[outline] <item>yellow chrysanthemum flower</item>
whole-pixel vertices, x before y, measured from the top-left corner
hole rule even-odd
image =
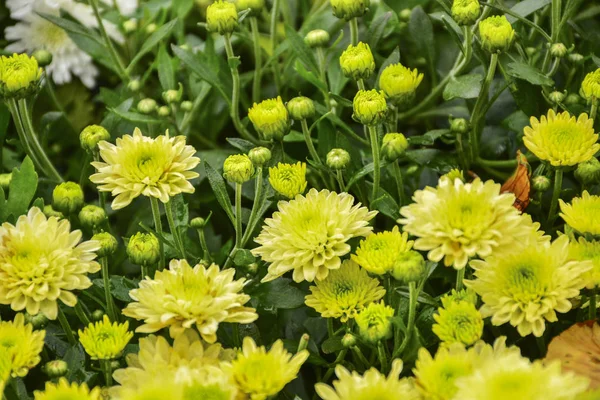
[[[298,194],[302,194],[306,188],[307,184],[306,177],[306,163],[299,162],[295,164],[291,164],[279,163],[274,167],[269,168],[269,181],[274,190],[278,193],[290,199],[295,198]]]
[[[251,299],[248,295],[240,293],[243,288],[245,279],[234,280],[235,269],[220,270],[219,265],[213,264],[207,268],[201,264],[191,267],[186,260],[172,260],[168,270],[157,271],[154,278],[141,281],[138,288],[130,291],[130,297],[134,300],[123,310],[123,314],[129,317],[145,321],[135,332],[152,333],[169,326],[171,336],[174,337],[195,325],[204,340],[214,344],[219,322],[250,323],[258,318],[254,308],[243,307]]]
[[[0,356],[0,393],[3,393],[7,383],[10,378],[12,366],[11,361],[11,357],[9,353],[3,352]]]
[[[34,391],[34,400],[98,400],[102,399],[100,387],[96,387],[90,391],[87,384],[70,383],[64,378],[60,378],[59,383],[46,382],[45,389],[44,391]]]
[[[398,226],[394,226],[393,230],[370,235],[365,239],[360,241],[360,246],[355,250],[356,254],[351,256],[352,260],[372,274],[382,275],[392,271],[402,254],[411,250],[414,242],[408,240],[408,232],[400,233]]]
[[[454,343],[458,342],[468,346],[473,344],[481,338],[483,331],[483,318],[473,303],[466,301],[446,301],[443,307],[438,309],[438,313],[433,316],[436,322],[432,327],[433,331],[444,344]]]
[[[278,203],[278,211],[265,221],[262,231],[254,241],[262,246],[251,251],[256,256],[260,256],[264,261],[272,263],[269,267],[268,274],[263,278],[263,282],[273,280],[293,269],[293,278],[295,282],[319,280],[325,279],[331,270],[341,268],[341,257],[350,252],[351,248],[347,241],[352,238],[366,236],[372,232],[369,222],[378,213],[358,204],[354,205],[354,198],[346,193],[339,194],[326,190],[318,191],[312,188],[305,197],[301,195],[288,202],[284,201]]]
[[[118,396],[111,397],[111,399],[120,400],[161,400],[165,399],[174,400],[184,400],[183,393],[184,388],[182,384],[175,381],[174,377],[170,375],[165,376],[161,375],[149,380],[139,387],[134,389],[129,387],[120,389]]]
[[[111,192],[115,197],[111,205],[114,210],[124,208],[140,195],[157,198],[164,203],[168,202],[170,198],[180,193],[192,193],[196,191],[189,181],[200,175],[192,170],[198,165],[200,159],[194,156],[196,150],[191,146],[186,144],[185,136],[169,137],[168,131],[163,135],[153,138],[144,136],[137,127],[132,135],[125,135],[117,139],[115,145],[102,140],[98,145],[100,156],[104,162],[91,162],[98,172],[90,176],[90,180],[97,185],[99,190],[105,192]]]
[[[355,46],[350,44],[346,50],[341,55],[339,60],[342,71],[346,77],[354,79],[354,80],[367,79],[372,75],[376,67],[373,55],[368,44],[360,42]]]
[[[420,250],[428,250],[428,258],[432,261],[438,262],[443,259],[445,265],[460,269],[465,267],[470,257],[487,257],[498,247],[513,244],[531,233],[521,227],[522,217],[513,206],[515,196],[511,193],[500,194],[500,185],[490,181],[484,182],[476,178],[472,183],[465,183],[458,179],[452,180],[442,176],[437,188],[428,187],[423,190],[416,191],[413,197],[414,203],[402,208],[399,213],[404,217],[397,222],[404,224],[404,231],[419,237],[414,244],[414,248]]]
[[[353,100],[353,119],[361,124],[369,126],[375,126],[382,122],[385,118],[388,108],[384,92],[373,89],[374,90],[359,90],[356,94]]]
[[[26,54],[14,54],[8,57],[4,56],[0,56],[0,97],[22,99],[32,94],[37,90],[42,73],[42,69],[38,67],[38,62],[34,57],[30,57]]]
[[[414,100],[417,88],[421,83],[424,77],[425,76],[416,69],[411,70],[400,63],[388,65],[382,72],[379,81],[380,87],[388,98],[396,104],[405,105],[409,104]]]
[[[401,400],[418,400],[420,397],[412,381],[407,378],[399,379],[400,372],[402,371],[403,363],[401,359],[395,359],[392,363],[392,369],[387,377],[374,368],[370,369],[361,375],[354,371],[350,372],[340,364],[337,365],[335,371],[338,379],[333,382],[333,387],[323,383],[317,383],[314,388],[322,400]]]
[[[507,51],[513,43],[515,35],[515,32],[507,18],[503,15],[502,15],[488,17],[479,23],[479,30],[482,47],[486,50],[493,53],[498,52]]]
[[[579,295],[579,290],[585,286],[584,273],[592,268],[591,261],[569,261],[569,238],[563,235],[554,241],[551,245],[533,244],[519,248],[519,251],[490,257],[484,261],[475,260],[470,263],[475,270],[476,279],[465,281],[465,285],[475,290],[481,297],[484,303],[480,311],[484,317],[491,316],[493,325],[501,325],[508,322],[517,329],[521,337],[532,333],[539,338],[545,330],[545,321],[552,322],[557,321],[556,312],[564,313],[569,311],[572,306],[570,299]]]
[[[205,366],[197,370],[192,371],[186,379],[182,380],[183,386],[183,400],[233,400],[238,399],[238,389],[233,381],[233,377],[222,369],[214,366]]]
[[[454,0],[452,5],[451,12],[453,18],[459,25],[466,26],[472,25],[476,22],[479,17],[481,12],[480,8],[480,4],[478,0]]]
[[[7,357],[2,363],[4,368],[9,367],[11,376],[16,377],[24,377],[30,369],[36,366],[41,360],[40,354],[44,345],[45,331],[34,331],[31,324],[25,324],[25,319],[23,314],[19,313],[15,317],[14,321],[0,321],[0,353],[2,358]]]
[[[122,324],[115,322],[112,325],[107,315],[104,315],[103,320],[98,322],[89,324],[83,331],[78,331],[80,341],[88,355],[93,359],[107,360],[119,357],[127,344],[133,336],[133,333],[128,331],[129,325],[127,321]]]
[[[253,107],[248,110],[248,117],[257,131],[264,140],[282,140],[285,135],[289,132],[290,124],[289,113],[280,96],[276,98],[268,99],[258,103],[254,103]]]
[[[569,246],[569,259],[581,261],[590,260],[592,263],[592,268],[582,276],[586,283],[586,288],[591,289],[600,286],[600,241],[588,241],[581,237],[580,237],[578,241],[571,242]]]
[[[323,318],[339,318],[343,322],[355,317],[359,311],[372,302],[379,300],[385,295],[385,289],[382,287],[377,279],[370,278],[365,270],[361,269],[356,263],[350,260],[345,260],[342,264],[341,268],[330,272],[326,279],[320,281],[316,281],[315,285],[310,287],[311,294],[305,297],[305,301],[306,305],[313,308],[320,313]]]
[[[71,291],[87,289],[93,284],[86,274],[97,272],[101,266],[94,260],[100,243],[94,241],[87,241],[80,243],[82,236],[81,231],[77,230],[71,232],[69,220],[53,217],[47,218],[39,208],[33,206],[27,214],[19,217],[15,225],[4,223],[0,228],[0,304],[10,305],[13,310],[18,311],[25,309],[30,314],[35,315],[40,312],[50,319],[56,319],[58,311],[58,299],[72,308],[77,302],[77,298]]]
[[[248,395],[251,400],[263,400],[278,393],[290,382],[295,379],[302,365],[309,356],[308,350],[302,350],[293,356],[284,349],[282,340],[277,340],[268,352],[263,346],[258,347],[252,338],[248,336],[244,338],[242,348],[236,359],[229,364],[223,364],[223,370],[231,374],[240,391]]]
[[[448,293],[441,297],[442,306],[445,307],[449,304],[454,302],[458,302],[465,301],[477,306],[477,302],[478,298],[474,290],[467,288],[458,291],[453,288],[450,293]]]
[[[570,204],[565,203],[562,199],[559,200],[561,213],[560,214],[561,218],[573,229],[581,233],[588,233],[594,235],[600,235],[600,196],[595,195],[591,195],[585,190],[580,197],[573,198]]]
[[[597,101],[600,97],[600,67],[594,71],[587,74],[582,83],[580,92],[583,98],[589,101]]]
[[[593,120],[589,119],[587,114],[583,113],[577,118],[566,112],[556,114],[551,108],[546,116],[542,116],[539,120],[532,116],[530,120],[531,127],[524,127],[524,145],[540,159],[548,162],[554,166],[572,166],[590,160],[600,149],[600,144],[596,143],[599,135],[594,133]]]
[[[375,343],[381,340],[390,338],[392,333],[392,326],[391,319],[394,315],[395,312],[393,308],[384,304],[382,301],[378,303],[371,303],[356,315],[355,320],[361,337],[368,342]]]

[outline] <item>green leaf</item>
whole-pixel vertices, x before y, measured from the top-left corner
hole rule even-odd
[[[457,78],[451,78],[444,89],[443,96],[444,100],[449,101],[456,98],[470,99],[478,97],[482,86],[483,76],[478,74],[467,74],[469,75],[464,75]]]
[[[356,183],[362,178],[367,175],[373,172],[374,170],[374,165],[373,163],[369,163],[360,169],[348,182],[346,186],[347,191]]]
[[[204,165],[208,180],[217,200],[229,218],[233,225],[235,223],[235,219],[232,208],[231,201],[227,192],[226,186],[223,178],[211,165],[204,161]]]
[[[519,62],[510,62],[507,66],[507,73],[511,76],[521,79],[525,80],[534,85],[553,86],[555,81],[544,74],[538,69],[528,64]]]
[[[423,135],[416,136],[412,136],[407,138],[408,142],[412,145],[429,146],[433,145],[436,140],[449,133],[450,133],[450,129],[438,129],[429,131]]]
[[[86,357],[82,345],[78,343],[67,350],[64,356],[64,360],[68,366],[67,379],[72,380],[79,370],[84,369]]]
[[[240,138],[226,138],[227,142],[237,149],[243,152],[243,153],[247,153],[248,152],[256,146],[251,142]]]
[[[131,61],[127,69],[128,72],[131,72],[134,67],[137,63],[145,54],[149,52],[163,39],[169,35],[177,22],[178,18],[176,18],[163,25],[150,35],[146,40],[139,51]]]
[[[135,112],[129,111],[123,111],[118,108],[108,108],[109,111],[124,119],[135,123],[158,124],[163,123],[164,121],[147,115]]]
[[[172,198],[171,199],[175,225],[178,227],[187,227],[189,222],[189,209],[187,203],[186,203],[182,194],[179,194]]]
[[[381,188],[379,190],[379,197],[371,202],[370,208],[375,209],[379,211],[390,218],[395,221],[400,218],[399,208],[400,208],[395,199],[391,195]]]
[[[173,3],[172,8],[175,12],[179,19],[184,19],[187,15],[192,9],[194,5],[194,0],[174,0],[172,1]]]
[[[536,11],[546,6],[552,2],[552,0],[524,0],[512,7],[511,10],[522,17],[526,17],[532,14]],[[507,16],[507,18],[511,24],[517,21],[517,18],[511,16]]]
[[[43,13],[38,13],[41,17],[58,26],[63,29],[67,32],[87,37],[93,40],[104,47],[104,45],[101,38],[94,30],[86,28],[86,27],[80,24],[64,18],[57,16],[49,14]]]
[[[382,14],[373,21],[370,26],[367,34],[369,46],[374,50],[383,36],[385,28],[389,21],[392,15],[391,11]]]
[[[413,8],[408,26],[410,34],[416,46],[418,53],[424,56],[427,61],[431,71],[434,71],[435,49],[435,43],[432,23],[429,17],[421,6]]]
[[[176,89],[175,72],[173,65],[173,61],[168,54],[164,45],[161,45],[159,49],[157,56],[157,68],[159,80],[161,84],[162,89],[165,90]]]
[[[326,339],[323,343],[322,342],[321,348],[324,354],[331,354],[336,353],[340,351],[344,348],[344,346],[340,337],[334,337]]]
[[[294,65],[294,69],[307,81],[311,83],[320,90],[325,91],[328,89],[324,82],[321,81],[316,74],[306,69],[303,63],[298,59],[297,59]]]
[[[5,193],[2,187],[0,187],[0,224],[6,221],[7,216],[6,201]]]
[[[291,285],[291,280],[287,278],[279,278],[275,280],[261,284],[252,294],[265,308],[282,309],[292,309],[304,305],[305,293],[296,287]]]
[[[0,149],[2,148],[6,135],[8,128],[9,123],[11,119],[11,114],[7,107],[4,103],[0,103]],[[0,169],[2,166],[0,164]]]
[[[251,264],[256,261],[256,259],[249,250],[245,249],[238,249],[235,253],[235,254],[233,258],[233,262],[236,266],[241,267],[247,266]]]
[[[312,72],[318,75],[319,68],[316,60],[313,53],[296,30],[288,25],[286,25],[285,28],[286,38],[291,47],[293,51],[301,62]]]
[[[432,162],[435,158],[440,155],[441,151],[436,149],[418,149],[414,150],[408,150],[405,155],[411,160],[416,163],[420,165],[427,165]]]
[[[37,189],[38,181],[38,176],[35,170],[33,163],[29,157],[26,157],[22,163],[20,169],[14,168],[12,172],[12,178],[9,187],[9,193],[6,208],[6,215],[16,217],[27,213],[30,204],[33,199]]]

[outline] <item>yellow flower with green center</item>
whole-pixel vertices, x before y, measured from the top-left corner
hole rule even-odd
[[[127,321],[122,324],[115,322],[112,325],[107,315],[104,315],[103,320],[98,322],[89,324],[83,331],[78,331],[80,341],[86,352],[92,359],[107,360],[118,358],[121,354],[127,344],[133,336],[133,333],[128,331],[129,325]]]
[[[305,301],[306,305],[313,308],[320,313],[323,318],[340,318],[341,322],[346,322],[348,319],[353,318],[366,306],[372,302],[379,300],[385,295],[385,289],[381,287],[378,279],[370,278],[365,270],[361,269],[354,261],[349,260],[345,260],[342,264],[341,268],[331,271],[325,280],[320,281],[316,281],[315,285],[310,287],[311,294],[305,297]]]
[[[500,194],[500,185],[490,181],[484,182],[476,178],[472,183],[465,183],[458,179],[451,180],[447,177],[441,177],[437,188],[427,187],[414,193],[413,204],[403,207],[399,213],[404,217],[397,221],[405,226],[402,230],[418,237],[414,244],[415,249],[428,251],[428,259],[437,263],[444,258],[444,264],[459,269],[464,268],[471,257],[488,257],[496,248],[509,246],[531,235],[531,229],[524,229],[524,222],[527,222],[513,206],[515,196],[511,193]]]
[[[105,192],[111,192],[115,197],[111,205],[114,210],[124,208],[140,195],[157,198],[164,203],[168,202],[171,197],[181,193],[191,193],[195,191],[189,180],[196,178],[200,175],[193,170],[201,160],[195,156],[196,150],[191,146],[186,144],[185,136],[169,137],[168,131],[163,135],[153,138],[144,136],[137,127],[132,135],[126,135],[116,140],[116,146],[103,140],[98,144],[99,152],[103,162],[91,162],[98,172],[90,176],[90,180],[98,186],[98,190]]]
[[[578,241],[572,241],[569,246],[569,257],[573,260],[583,261],[588,260],[592,262],[592,268],[582,276],[586,283],[586,288],[591,289],[600,286],[600,241],[596,241],[594,240],[588,241],[581,237],[580,237]]]
[[[515,32],[507,18],[504,15],[488,17],[479,23],[479,30],[482,47],[489,52],[493,53],[507,51],[511,46],[514,40]]]
[[[583,234],[588,233],[594,235],[600,235],[600,196],[595,195],[591,195],[585,190],[580,197],[573,198],[570,204],[565,203],[563,200],[559,200],[561,213],[560,214],[561,218],[573,229]]]
[[[309,356],[309,351],[303,350],[293,356],[284,349],[282,340],[277,340],[272,346],[268,352],[264,346],[258,347],[252,338],[248,336],[243,339],[243,346],[236,359],[229,364],[223,364],[224,372],[230,373],[236,386],[252,400],[264,400],[279,393],[287,384],[296,378],[302,365]]]
[[[586,284],[584,274],[592,268],[592,261],[577,261],[569,259],[569,238],[563,235],[550,244],[530,244],[512,252],[490,257],[485,260],[473,260],[470,265],[475,269],[475,280],[465,280],[465,285],[475,290],[481,297],[484,303],[480,311],[484,317],[491,316],[493,326],[509,323],[516,328],[521,336],[526,336],[532,333],[537,337],[541,337],[545,329],[545,322],[557,322],[556,312],[565,313],[572,309],[572,305],[569,299],[576,297]]]
[[[597,101],[600,99],[600,67],[594,71],[587,74],[582,83],[580,92],[581,96],[590,102]]]
[[[556,114],[551,108],[546,116],[542,116],[539,120],[533,116],[530,120],[531,127],[524,127],[524,145],[540,159],[548,162],[553,166],[572,166],[590,160],[600,149],[598,142],[598,134],[594,133],[593,120],[589,119],[587,114],[583,113],[577,119],[566,112]]]
[[[480,7],[479,0],[454,0],[451,8],[452,17],[459,25],[468,26],[472,25],[476,22],[480,15]]]
[[[290,199],[294,198],[305,191],[307,184],[306,177],[306,163],[299,162],[295,164],[278,163],[275,167],[269,168],[269,181],[274,190],[280,194]]]
[[[66,378],[60,378],[58,383],[46,382],[45,389],[44,391],[34,391],[34,400],[100,400],[102,399],[100,387],[96,387],[90,391],[87,384],[69,383]]]
[[[411,250],[414,242],[408,240],[408,232],[400,233],[398,226],[394,226],[393,231],[386,231],[367,236],[367,238],[361,241],[359,247],[355,250],[356,254],[351,256],[352,260],[359,264],[363,268],[372,274],[381,275],[391,272],[395,265],[403,254]]]
[[[481,338],[483,331],[483,318],[473,303],[466,301],[446,301],[443,308],[438,308],[438,313],[434,315],[434,319],[437,323],[432,326],[433,331],[444,344],[454,343],[458,342],[468,346],[471,345]]]
[[[29,96],[36,92],[38,88],[42,73],[42,69],[38,65],[37,61],[34,57],[30,57],[26,54],[14,54],[8,57],[4,56],[0,56],[0,97],[7,99],[13,98],[18,100]]]
[[[379,81],[379,85],[387,97],[396,105],[405,106],[414,101],[417,89],[425,76],[416,69],[411,70],[400,63],[396,63],[386,67],[381,74]]]
[[[12,377],[24,377],[30,369],[36,366],[41,360],[40,354],[44,345],[45,331],[34,331],[31,324],[25,324],[25,319],[23,314],[19,313],[15,317],[14,321],[0,321],[0,357],[8,359],[1,363],[4,370],[8,368]],[[2,376],[0,376],[0,381],[3,381]]]
[[[248,117],[253,124],[256,130],[264,140],[282,140],[285,135],[289,132],[290,124],[289,113],[280,96],[276,98],[265,100],[260,103],[254,103],[253,107],[248,110]]]
[[[353,100],[353,119],[361,124],[371,126],[377,125],[384,120],[388,109],[384,93],[385,92],[374,90],[362,90],[358,91]]]
[[[171,336],[174,337],[185,330],[196,326],[203,339],[209,343],[215,343],[219,322],[250,323],[258,318],[255,309],[243,306],[251,299],[248,295],[241,293],[245,282],[245,277],[234,281],[235,269],[221,270],[216,264],[206,267],[200,264],[192,267],[184,260],[172,260],[167,270],[157,271],[153,279],[145,279],[140,282],[138,289],[134,289],[129,292],[130,296],[134,301],[128,304],[122,314],[145,322],[135,332],[152,333],[169,326]]]
[[[282,201],[278,203],[278,211],[274,213],[271,218],[267,218],[260,234],[253,240],[260,245],[251,252],[270,264],[267,275],[263,278],[263,282],[273,280],[289,271],[293,271],[293,278],[295,282],[322,280],[326,278],[331,270],[340,269],[342,257],[350,252],[351,246],[346,242],[355,237],[363,237],[369,235],[373,229],[368,223],[378,213],[354,203],[354,197],[346,193],[339,194],[326,190],[318,191],[312,188],[305,196],[300,195],[290,201]]]
[[[370,48],[368,44],[360,42],[355,46],[350,44],[346,50],[340,55],[340,66],[345,76],[354,80],[368,79],[372,75],[375,70],[375,62]]]
[[[72,308],[77,302],[77,298],[71,291],[87,289],[93,284],[87,274],[100,271],[100,265],[94,260],[100,243],[93,241],[80,242],[83,234],[79,230],[71,231],[69,220],[53,217],[47,218],[38,207],[32,207],[27,214],[19,217],[15,225],[4,223],[0,228],[0,304],[6,304],[16,311],[26,310],[31,316],[40,313],[53,320],[57,318],[59,300]]]
[[[386,305],[382,302],[376,303],[371,303],[356,315],[355,320],[358,327],[359,333],[362,338],[367,341],[373,343],[390,338],[392,333],[392,326],[391,319],[394,315],[395,311],[392,307]]]
[[[421,399],[412,381],[407,378],[400,379],[399,376],[403,367],[403,362],[399,359],[395,359],[392,363],[391,371],[387,377],[374,368],[370,368],[362,376],[355,371],[351,372],[339,363],[334,370],[338,379],[333,381],[332,387],[324,383],[317,383],[314,388],[322,400],[416,400]]]

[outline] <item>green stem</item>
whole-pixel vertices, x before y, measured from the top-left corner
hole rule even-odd
[[[240,348],[241,346],[239,328],[239,324],[237,323],[232,323],[232,332],[234,348]]]
[[[361,350],[358,346],[352,346],[351,349],[354,354],[361,363],[363,364],[364,368],[368,368],[370,367],[370,363],[369,362],[366,358]]]
[[[255,193],[254,200],[251,212],[247,226],[242,239],[242,247],[244,247],[250,238],[255,226],[258,221],[254,221],[257,219],[257,214],[262,205],[263,174],[261,165],[256,168],[255,181]]]
[[[147,265],[142,264],[140,267],[141,269],[141,280],[145,279],[145,278],[150,276],[149,271],[149,266]]]
[[[374,176],[372,195],[371,201],[374,201],[377,197],[379,192],[380,178],[381,171],[380,170],[380,163],[379,146],[377,130],[377,126],[368,126],[374,166],[373,176]]]
[[[327,323],[327,327],[329,338],[333,338],[335,336],[333,324],[333,318],[328,318],[326,319]]]
[[[77,342],[73,334],[73,332],[67,319],[59,304],[57,304],[58,312],[58,318],[59,322],[65,333],[69,344],[73,347]]]
[[[553,192],[550,209],[548,217],[548,223],[549,225],[553,223],[556,217],[556,213],[558,206],[558,200],[559,200],[562,188],[563,174],[563,170],[560,168],[555,168],[555,175]]]
[[[203,258],[209,262],[213,261],[212,260],[208,247],[206,240],[205,234],[203,228],[197,230],[200,244],[203,252]]]
[[[456,286],[456,290],[459,291],[463,289],[464,283],[464,279],[466,267],[464,267],[457,271]]]
[[[399,201],[398,205],[401,206],[403,205],[405,200],[404,195],[404,187],[402,173],[398,162],[396,161],[392,163],[393,167],[393,171],[396,184],[398,191],[398,197]]]
[[[590,119],[594,120],[594,124],[597,113],[598,107],[598,100],[594,99],[592,102],[591,108],[590,111]]]
[[[337,171],[336,169],[336,179],[339,185],[341,193],[342,192],[346,192],[346,190],[343,175],[342,170],[338,169]]]
[[[471,116],[471,121],[470,139],[471,159],[474,160],[479,156],[479,142],[481,127],[481,123],[485,118],[485,114],[481,111],[483,111],[488,100],[488,95],[491,84],[495,75],[496,69],[498,62],[498,53],[492,53],[490,63],[482,88],[478,97]]]
[[[385,374],[387,373],[388,365],[387,357],[386,352],[384,346],[384,344],[381,340],[377,345],[377,352],[380,365],[381,372]]]
[[[562,5],[562,0],[552,0],[552,27],[551,25],[552,33],[551,37],[552,39],[552,43],[557,43],[559,37],[560,31],[560,25]]]
[[[252,91],[252,96],[253,102],[258,103],[261,98],[261,88],[262,66],[262,53],[260,43],[260,35],[258,26],[258,22],[256,17],[253,16],[249,18],[252,33],[253,41],[253,46],[255,62],[254,77]]]
[[[342,349],[336,358],[333,364],[333,366],[329,367],[326,373],[323,378],[322,382],[327,382],[331,377],[332,376],[336,366],[341,363],[344,359],[346,355],[348,350],[346,349]]]
[[[280,0],[273,0],[272,11],[271,9],[270,32],[270,41],[273,57],[275,57],[277,45],[277,25],[279,14],[279,6]],[[274,77],[275,85],[278,93],[279,93],[282,85],[279,70],[279,62],[275,59],[272,63],[272,69]]]
[[[304,120],[301,120],[301,124],[302,130],[304,137],[306,143],[310,154],[314,161],[320,164],[322,164],[321,160],[314,146],[308,126],[306,119],[302,119]]]
[[[158,201],[155,197],[149,197],[154,221],[155,232],[156,231],[158,235],[162,236],[163,232],[162,228],[161,217],[159,208]],[[160,271],[164,270],[165,264],[165,259],[164,246],[162,238],[160,238],[159,243],[160,259],[158,269]]]
[[[101,266],[101,270],[103,281],[105,297],[107,308],[107,312],[112,322],[113,321],[118,321],[118,317],[115,305],[112,297],[111,290],[110,277],[108,269],[108,261],[107,257],[100,257],[99,259]]]
[[[484,166],[495,168],[515,168],[517,165],[517,161],[516,159],[510,160],[488,160],[480,158],[477,159],[477,164]]]
[[[350,32],[351,36],[351,43],[354,47],[355,46],[359,43],[359,34],[358,19],[354,18],[349,21]]]
[[[406,348],[412,336],[415,324],[416,311],[418,296],[418,292],[415,282],[409,282],[409,313],[406,334],[401,345],[393,354],[392,358],[396,358],[402,354]]]
[[[235,222],[236,220],[235,229],[235,247],[238,249],[242,248],[243,231],[242,218],[242,183],[236,183],[235,190]]]
[[[357,83],[358,89],[363,91],[366,90],[366,87],[363,79],[359,79],[358,81],[357,79]]]
[[[82,305],[82,301],[78,301],[74,307],[74,310],[77,316],[80,320],[85,326],[89,325],[91,322],[85,310]]]
[[[110,358],[105,360],[100,360],[101,368],[104,375],[106,386],[108,387],[112,386],[112,373],[111,362]]]
[[[32,161],[36,169],[41,172],[45,172],[43,168],[32,149],[25,133],[25,129],[18,111],[17,105],[15,100],[11,99],[6,102],[13,119],[20,141],[27,155]]]
[[[588,319],[591,320],[596,320],[597,309],[596,302],[596,288],[594,287],[591,291],[590,297],[589,300],[589,314]]]
[[[175,224],[172,208],[171,200],[164,204],[169,228],[176,244],[178,248],[181,258],[185,260],[186,256],[185,247],[179,230]]]

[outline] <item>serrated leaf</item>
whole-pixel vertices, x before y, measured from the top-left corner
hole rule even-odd
[[[478,74],[469,74],[458,77],[454,77],[450,79],[443,92],[443,96],[444,100],[449,101],[456,98],[470,99],[479,97],[483,79],[483,76]]]
[[[429,146],[433,145],[436,140],[449,133],[450,133],[450,129],[437,129],[435,130],[429,131],[423,135],[416,136],[412,136],[407,138],[408,142],[412,145],[425,146]]]
[[[517,62],[510,62],[507,66],[507,73],[512,76],[520,79],[525,80],[534,85],[554,86],[554,81],[550,78],[544,74],[538,69],[531,65],[525,63]]]
[[[27,213],[30,204],[33,199],[37,189],[38,181],[38,175],[35,170],[33,163],[29,157],[26,157],[22,163],[20,169],[14,168],[12,172],[12,178],[9,187],[9,192],[6,204],[6,217],[11,215],[15,218],[26,213]]]
[[[209,164],[205,160],[204,165],[208,180],[218,202],[229,218],[233,225],[235,223],[235,219],[232,208],[231,201],[227,192],[226,186],[223,177]]]
[[[128,73],[132,71],[132,70],[142,57],[149,52],[163,39],[169,35],[179,19],[176,18],[166,23],[159,28],[148,37],[140,49],[132,60],[127,68]]]
[[[235,254],[233,258],[233,262],[236,266],[241,267],[247,266],[254,262],[255,262],[256,259],[249,250],[245,249],[238,249],[235,253]]]
[[[227,142],[237,149],[245,153],[249,152],[249,151],[255,147],[256,147],[252,142],[239,138],[226,138]]]

